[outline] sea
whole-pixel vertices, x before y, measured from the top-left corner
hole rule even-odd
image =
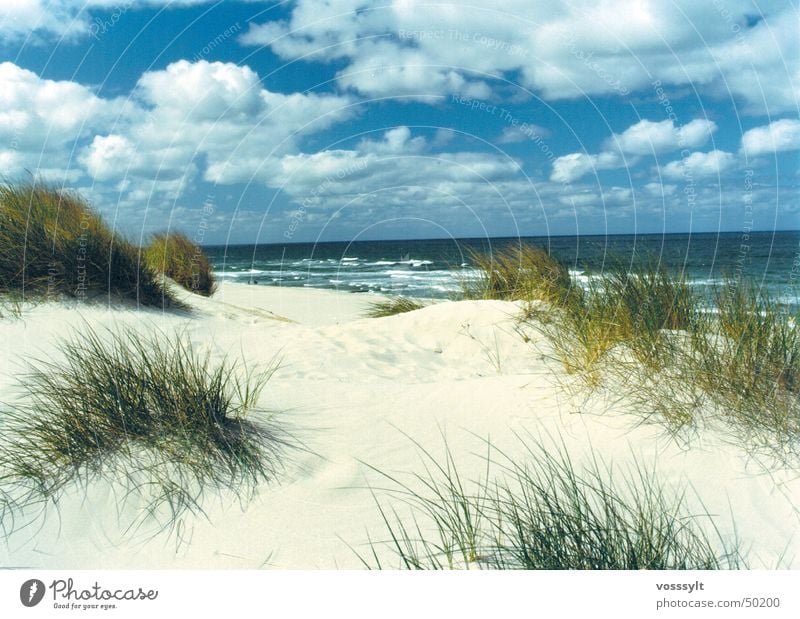
[[[541,247],[566,264],[577,285],[588,285],[589,279],[614,265],[631,263],[640,259],[655,260],[671,271],[684,273],[689,283],[701,292],[709,292],[729,278],[746,279],[782,303],[797,307],[800,278],[800,231],[750,232],[639,235],[567,236],[477,239],[437,239],[211,246],[204,247],[219,280],[265,286],[306,287],[345,291],[350,293],[392,295],[435,299],[456,298],[464,280],[477,276],[469,255],[473,251],[497,251],[514,244],[528,243]]]

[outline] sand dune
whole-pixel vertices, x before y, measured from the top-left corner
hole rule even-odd
[[[387,537],[374,497],[404,513],[405,507],[381,490],[387,483],[371,467],[408,479],[423,470],[418,445],[443,456],[445,438],[464,478],[481,476],[488,441],[508,455],[523,454],[522,436],[563,443],[577,462],[594,454],[623,473],[635,458],[672,487],[687,489],[687,502],[696,510],[714,514],[723,534],[732,535],[734,525],[754,567],[775,567],[780,556],[784,565],[800,568],[799,512],[800,480],[748,455],[719,432],[704,431],[688,447],[675,442],[659,428],[610,408],[601,398],[570,397],[565,387],[570,381],[540,335],[528,328],[529,343],[519,334],[519,304],[499,301],[442,302],[415,312],[379,319],[362,318],[370,297],[335,292],[226,284],[213,299],[191,297],[192,314],[82,306],[67,302],[26,307],[23,319],[0,319],[0,339],[4,348],[0,369],[0,392],[6,402],[18,397],[13,377],[21,360],[32,355],[57,359],[57,338],[90,325],[96,330],[126,326],[141,332],[183,332],[195,345],[221,359],[226,354],[264,365],[276,360],[281,365],[266,387],[261,406],[281,413],[306,448],[292,452],[280,480],[260,486],[258,496],[243,506],[232,496],[207,496],[206,517],[186,515],[177,533],[157,533],[147,520],[137,531],[125,530],[124,524],[137,518],[137,498],[121,499],[122,490],[104,482],[74,489],[32,526],[15,531],[0,548],[0,564],[41,568],[349,568],[362,566],[352,548],[367,554],[366,542]]]

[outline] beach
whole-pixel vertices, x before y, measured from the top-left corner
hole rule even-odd
[[[519,322],[524,303],[492,300],[439,301],[417,311],[381,318],[366,318],[365,313],[377,295],[225,283],[211,299],[180,292],[189,310],[165,311],[69,300],[23,305],[21,316],[1,318],[0,392],[8,403],[22,397],[15,378],[26,358],[59,359],[58,339],[88,328],[100,334],[125,328],[144,335],[178,335],[215,360],[237,358],[252,366],[277,368],[266,385],[254,417],[275,413],[296,440],[275,478],[260,484],[252,498],[229,492],[208,492],[202,499],[203,514],[183,514],[175,528],[162,532],[155,522],[141,517],[142,499],[104,478],[72,486],[52,505],[26,513],[30,524],[10,532],[0,547],[0,565],[52,569],[105,568],[123,569],[256,568],[307,569],[362,568],[377,554],[385,566],[400,567],[390,544],[383,514],[409,515],[411,509],[386,475],[424,491],[426,452],[443,461],[448,450],[463,480],[477,480],[487,476],[487,453],[492,463],[488,476],[503,475],[501,461],[524,461],[530,442],[567,451],[576,467],[597,459],[623,480],[635,477],[634,463],[652,473],[673,492],[684,495],[689,514],[710,514],[722,538],[738,538],[752,568],[800,567],[799,505],[800,483],[795,473],[751,452],[713,425],[677,440],[656,423],[646,423],[614,398],[614,385],[587,398],[555,357],[550,343],[536,328]]]

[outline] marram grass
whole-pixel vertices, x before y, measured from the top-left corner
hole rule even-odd
[[[189,291],[205,296],[213,296],[217,286],[210,262],[200,246],[195,243],[184,234],[175,232],[155,234],[149,244],[144,250],[144,261],[151,270],[157,273],[161,273],[170,278]]]
[[[425,304],[406,297],[397,297],[374,302],[369,305],[366,313],[367,317],[377,318],[415,311],[424,308]]]
[[[7,184],[0,184],[0,293],[13,292],[24,296],[93,298],[104,294],[110,299],[122,298],[148,306],[172,305],[176,301],[160,284],[150,270],[141,266],[138,248],[108,228],[99,215],[80,197],[62,190],[36,184]]]
[[[388,492],[410,507],[410,515],[400,515],[402,510],[388,510],[378,504],[386,529],[386,538],[373,540],[369,558],[358,555],[367,568],[438,569],[654,570],[737,569],[747,566],[735,540],[725,540],[711,517],[687,513],[684,495],[670,492],[650,473],[636,465],[624,482],[595,459],[584,467],[576,467],[564,449],[545,449],[539,443],[529,443],[524,461],[505,459],[500,476],[490,479],[491,462],[488,458],[486,478],[468,483],[460,475],[448,449],[443,462],[424,451],[425,474],[415,476],[410,484],[382,472],[390,484]],[[388,564],[380,547],[388,547],[396,557],[396,563]]]
[[[569,373],[580,373],[591,385],[597,385],[602,367],[613,360],[612,352],[623,350],[630,354],[637,362],[651,369],[659,369],[675,358],[674,341],[671,331],[693,329],[700,319],[698,301],[682,275],[673,275],[654,261],[646,259],[627,268],[618,263],[604,273],[591,279],[586,290],[574,297],[574,302],[550,308],[539,314],[543,321],[543,329],[549,337]]]
[[[468,299],[522,300],[526,301],[539,300],[558,305],[572,302],[573,296],[579,292],[571,280],[567,267],[553,258],[543,249],[528,244],[519,244],[488,253],[470,251],[470,260],[478,272],[477,278],[465,279],[462,283],[462,297]]]
[[[21,402],[3,410],[0,487],[6,500],[3,511],[7,517],[32,504],[57,503],[66,487],[100,478],[122,485],[147,504],[146,512],[155,514],[167,506],[167,526],[173,525],[184,511],[202,511],[202,497],[207,490],[232,491],[236,496],[248,497],[260,482],[274,478],[281,468],[284,450],[291,442],[271,416],[258,408],[258,400],[274,368],[257,371],[228,360],[214,363],[209,354],[200,354],[184,338],[156,333],[147,337],[132,331],[96,333],[86,328],[60,344],[61,361],[34,361],[20,378]]]
[[[709,298],[695,293],[682,273],[671,272],[652,257],[636,257],[628,266],[617,260],[606,272],[592,276],[585,290],[568,283],[568,270],[541,250],[523,245],[489,255],[479,255],[473,260],[483,274],[467,288],[468,297],[546,301],[546,305],[530,305],[530,311],[523,317],[544,333],[567,373],[578,376],[589,390],[608,385],[620,396],[626,395],[632,408],[651,420],[660,418],[672,432],[716,417],[749,447],[766,448],[782,456],[800,446],[800,333],[797,329],[798,315],[744,278],[730,278]]]

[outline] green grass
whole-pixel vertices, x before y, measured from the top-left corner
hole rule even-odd
[[[403,313],[415,311],[424,308],[425,304],[406,297],[397,297],[389,299],[374,302],[369,305],[366,314],[367,317],[377,318],[390,316]]]
[[[684,359],[685,373],[692,376],[697,389],[701,390],[724,415],[739,426],[757,433],[767,430],[772,436],[795,442],[800,436],[800,335],[796,328],[798,316],[778,304],[767,294],[756,290],[745,281],[728,280],[716,293],[717,314],[707,314],[703,323],[691,333],[691,347]]]
[[[469,299],[521,300],[528,301],[539,300],[558,305],[570,303],[580,291],[572,283],[567,267],[553,258],[543,249],[528,244],[512,245],[490,253],[470,251],[470,261],[478,271],[478,277],[462,280],[462,298]]]
[[[744,279],[730,279],[717,289],[711,300],[694,293],[683,274],[668,271],[653,257],[638,257],[627,265],[616,261],[608,270],[591,278],[586,290],[577,289],[567,282],[569,272],[541,250],[516,246],[504,253],[477,256],[473,261],[484,274],[472,283],[472,298],[543,300],[545,305],[531,304],[524,318],[546,335],[556,359],[590,391],[607,385],[650,420],[662,420],[672,432],[718,418],[749,447],[767,447],[784,454],[800,445],[800,335],[796,327],[798,316]]]
[[[672,274],[652,260],[645,260],[628,269],[619,263],[601,275],[590,280],[589,288],[579,296],[574,294],[575,302],[543,310],[539,316],[548,311],[553,315],[544,319],[544,330],[550,338],[569,373],[582,373],[590,384],[596,385],[604,362],[610,360],[612,351],[622,348],[649,369],[657,370],[674,361],[677,353],[674,331],[694,329],[700,322],[699,300],[695,297],[683,276]]]
[[[238,496],[248,497],[258,483],[273,478],[280,469],[284,450],[290,442],[268,415],[258,409],[258,399],[274,369],[255,371],[228,359],[213,364],[209,354],[199,354],[183,336],[168,338],[159,332],[146,337],[131,331],[95,333],[87,328],[60,344],[61,361],[34,361],[20,378],[21,402],[4,410],[0,456],[0,487],[6,499],[5,510],[8,516],[31,504],[57,503],[65,488],[75,483],[86,484],[97,477],[124,484],[131,494],[144,499],[152,515],[167,506],[167,524],[173,525],[184,511],[202,511],[202,497],[208,489],[232,491]],[[260,420],[248,420],[248,416],[260,411]]]
[[[666,360],[663,353],[669,353],[670,340],[664,331],[688,330],[697,322],[698,304],[683,274],[672,274],[653,260],[646,260],[628,269],[619,265],[604,274],[601,280],[602,291],[595,291],[598,301],[612,307],[620,341],[624,341],[639,361],[651,367],[660,367]]]
[[[371,557],[360,559],[369,568],[442,569],[529,569],[634,570],[737,569],[745,566],[737,542],[724,540],[711,517],[687,514],[684,495],[670,492],[652,475],[637,465],[619,483],[619,477],[595,459],[580,469],[574,466],[565,449],[545,449],[541,444],[527,442],[526,461],[508,461],[501,466],[503,475],[490,478],[488,457],[486,477],[470,484],[461,477],[448,450],[443,463],[424,450],[425,474],[416,475],[410,484],[383,473],[390,483],[389,492],[411,507],[411,515],[401,516],[399,511],[379,507],[388,535],[387,541],[372,541]],[[397,565],[388,565],[380,559],[380,546],[388,546],[397,557]]]
[[[16,319],[22,317],[22,297],[17,293],[0,293],[0,319],[8,318],[12,318]]]
[[[7,184],[0,185],[0,292],[13,292],[24,296],[93,298],[100,295],[131,300],[146,306],[173,305],[176,301],[163,288],[150,270],[140,266],[139,249],[108,228],[99,215],[80,197],[61,190],[35,184]]]
[[[172,232],[157,234],[153,236],[149,244],[144,250],[144,260],[146,264],[152,271],[163,274],[172,279],[186,289],[196,294],[209,297],[213,295],[217,286],[210,262],[200,247],[185,235],[181,233]]]

